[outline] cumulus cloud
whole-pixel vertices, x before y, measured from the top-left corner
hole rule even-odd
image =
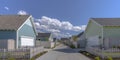
[[[83,26],[73,26],[70,22],[66,21],[61,21],[57,19],[50,18],[45,16],[44,15],[41,19],[37,19],[37,22],[34,22],[38,24],[37,25],[39,24],[40,26],[36,28],[39,28],[44,25],[45,26],[49,29],[49,28],[56,29],[69,30],[73,31],[77,31],[84,30],[86,28],[84,27],[83,29]]]
[[[29,13],[25,12],[27,11],[22,10],[18,11],[17,15],[18,14],[19,15],[27,15]]]
[[[10,9],[6,6],[5,5],[4,9],[8,10]]]
[[[85,30],[87,26],[86,25],[82,25],[81,28],[81,30]]]
[[[44,16],[43,15],[41,19],[36,19],[35,21],[35,25],[38,30],[43,30],[54,33],[55,36],[71,36],[71,34],[67,32],[65,33],[60,32],[64,30],[67,31],[71,31],[78,32],[82,30],[85,30],[86,25],[76,26],[72,25],[69,21],[61,21],[57,19],[52,18]]]

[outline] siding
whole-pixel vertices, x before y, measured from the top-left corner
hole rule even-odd
[[[25,36],[34,37],[35,40],[36,38],[36,36],[34,31],[33,28],[32,24],[30,20],[27,20],[25,24],[22,26],[20,30],[18,30],[18,46],[20,46],[21,45],[20,40],[21,36]],[[34,42],[35,42],[35,41],[34,40]]]
[[[8,45],[7,40],[8,42],[7,38],[6,40],[0,40],[0,49],[4,49],[3,48],[7,49]]]
[[[78,48],[85,48],[86,46],[86,42],[85,33],[84,33],[78,38],[77,45],[78,43]]]
[[[110,38],[108,37],[119,38],[120,36],[120,27],[104,27],[103,31],[104,37],[108,38],[106,37]]]
[[[120,27],[114,27],[116,26],[112,27],[104,27],[103,31],[104,29],[103,35],[104,33],[104,38],[109,40],[107,41],[109,42],[105,42],[105,46],[107,43],[109,47],[118,46],[120,45]]]
[[[7,40],[3,39],[5,40],[0,40],[0,49],[14,49],[15,47],[15,42],[14,44],[15,40],[11,39],[5,39]]]
[[[0,31],[0,40],[3,39],[1,40],[8,39],[12,39],[16,40],[16,32],[14,31]]]
[[[103,42],[102,37],[102,27],[95,22],[91,20],[88,25],[86,30],[85,33],[87,39],[91,37],[97,36],[101,36],[100,44],[104,43]],[[95,43],[94,41],[93,43]],[[92,43],[91,42],[91,44],[92,44]]]
[[[102,38],[102,27],[95,23],[96,22],[91,21],[89,24],[87,29],[85,33],[86,34],[86,38],[88,38],[94,36],[101,36]]]
[[[48,38],[49,37],[39,37],[38,40],[40,39],[40,41],[49,41]]]

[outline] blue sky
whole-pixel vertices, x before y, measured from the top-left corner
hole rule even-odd
[[[86,25],[91,17],[95,18],[99,17],[97,18],[116,17],[120,17],[120,0],[0,0],[0,14],[16,14],[21,11],[23,11],[27,13],[27,14],[31,14],[34,18],[39,19],[37,20],[47,17],[45,18],[49,18],[49,20],[53,20],[53,22],[55,18],[56,19],[60,21],[62,24],[62,21],[66,21],[70,23],[74,26],[79,26],[81,27],[82,25]],[[79,32],[81,31],[77,31],[77,33]],[[65,34],[70,34],[68,33],[67,33]]]

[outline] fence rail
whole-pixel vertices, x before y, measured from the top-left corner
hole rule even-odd
[[[86,47],[86,51],[94,55],[99,56],[104,59],[105,58],[109,57],[116,58],[120,58],[120,49],[116,48],[106,49],[106,50],[92,47]]]
[[[32,47],[34,48],[30,48],[30,58],[31,58],[39,53],[43,52],[44,51],[44,47]]]
[[[42,47],[31,47],[33,48],[28,48],[14,49],[8,49],[10,50],[6,49],[0,49],[0,60],[2,59],[6,59],[6,60],[10,58],[19,59],[23,59],[30,60],[30,58],[31,58],[39,53],[43,52],[44,50],[44,48]]]

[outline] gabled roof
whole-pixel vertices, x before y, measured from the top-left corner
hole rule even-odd
[[[50,37],[51,33],[38,33],[37,38],[42,37]]]
[[[120,26],[120,18],[90,18],[99,24],[103,26]]]
[[[0,15],[0,30],[18,30],[18,29],[28,18],[29,17],[31,16],[29,15]]]
[[[69,38],[61,38],[61,40],[69,40]]]
[[[80,33],[76,36],[79,37],[84,34],[84,31]]]

